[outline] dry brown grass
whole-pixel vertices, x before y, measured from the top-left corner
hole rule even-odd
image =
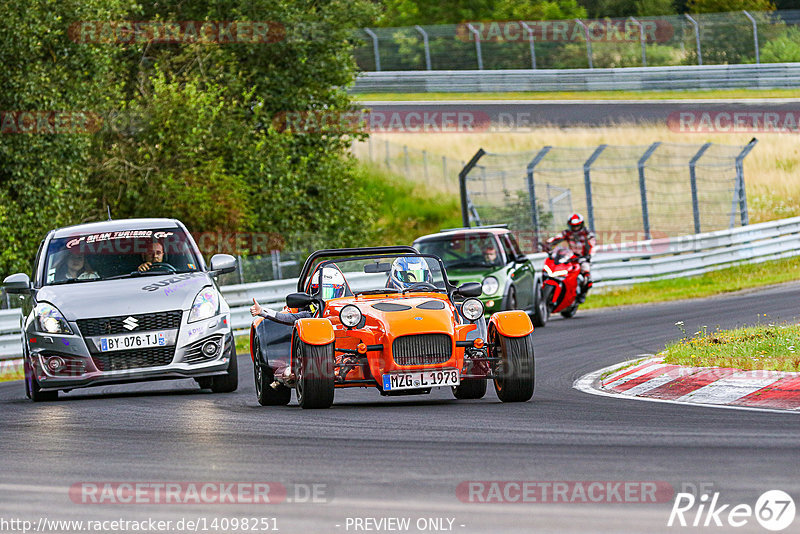
[[[637,126],[629,125],[619,125],[614,127],[588,128],[572,128],[542,127],[530,132],[516,133],[398,134],[373,135],[374,140],[387,140],[396,145],[403,145],[440,156],[446,155],[456,161],[467,160],[480,148],[497,153],[517,152],[535,150],[547,145],[568,147],[591,146],[605,143],[611,145],[644,145],[658,141],[674,143],[692,143],[701,144],[707,142],[730,145],[744,145],[752,138],[753,134],[688,134],[671,131],[666,126],[652,125]],[[759,142],[745,161],[745,177],[751,223],[800,215],[800,137],[796,134],[765,133],[757,135]]]

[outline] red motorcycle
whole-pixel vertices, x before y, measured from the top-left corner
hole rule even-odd
[[[566,318],[570,318],[574,316],[579,305],[576,299],[579,289],[580,264],[576,255],[568,248],[559,247],[549,252],[548,257],[544,263],[542,281],[542,296],[547,305],[549,313],[559,313]]]

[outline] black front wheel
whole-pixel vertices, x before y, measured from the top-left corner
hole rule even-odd
[[[263,366],[260,362],[260,343],[257,337],[254,342],[254,368],[255,388],[259,404],[263,406],[274,406],[287,405],[291,399],[291,389],[282,384],[278,384],[273,389],[274,377],[274,371],[268,366]]]
[[[537,284],[534,294],[534,311],[532,318],[533,325],[537,327],[544,327],[549,319],[549,308],[543,292],[541,284]]]
[[[494,386],[498,397],[502,402],[524,402],[532,398],[534,391],[534,380],[535,376],[533,343],[532,334],[521,337],[506,337],[493,330],[490,334],[490,341],[492,349],[490,353],[499,359],[495,372]]]
[[[465,379],[457,386],[452,387],[453,394],[456,399],[464,400],[469,399],[480,399],[485,396],[487,389],[487,381],[483,379]]]
[[[236,391],[238,387],[238,366],[235,343],[231,335],[230,346],[230,358],[226,375],[214,376],[210,388],[213,393],[227,393]]]
[[[334,344],[322,345],[310,345],[298,339],[295,344],[296,372],[296,392],[298,403],[304,409],[328,408],[333,404],[335,386],[334,377]]]
[[[58,391],[42,391],[31,367],[26,358],[25,363],[25,371],[26,393],[29,398],[34,402],[49,402],[57,400],[58,396]]]

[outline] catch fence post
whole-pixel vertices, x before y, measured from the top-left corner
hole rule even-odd
[[[387,170],[391,170],[390,157],[390,148],[389,141],[385,139],[385,162],[386,168]]]
[[[537,66],[536,61],[536,55],[534,41],[533,31],[527,23],[521,20],[521,24],[528,34],[529,40],[531,57],[532,67],[533,70],[536,70]]]
[[[593,69],[593,55],[592,50],[591,41],[588,28],[584,22],[576,18],[575,21],[583,28],[585,37],[587,51],[588,63],[590,69]]]
[[[698,195],[696,175],[696,166],[697,162],[712,144],[709,142],[702,146],[699,150],[691,159],[689,163],[690,180],[692,199],[694,226],[695,234],[699,234],[701,230]]]
[[[662,142],[654,142],[642,156],[637,163],[639,179],[639,183],[641,199],[643,227],[645,240],[651,239],[648,204],[647,199],[647,193],[645,175],[645,165],[647,161]]]
[[[533,250],[537,251],[540,240],[540,234],[538,210],[538,204],[536,201],[534,173],[535,168],[552,148],[551,146],[545,146],[540,150],[527,166],[527,181],[530,204],[532,222],[535,242],[533,244]]]
[[[469,227],[469,209],[468,194],[466,186],[466,180],[467,176],[477,163],[486,153],[481,147],[458,174],[459,179],[460,197],[462,213],[462,223],[464,227]]]
[[[483,70],[483,65],[481,45],[480,33],[475,29],[473,25],[468,23],[467,26],[470,31],[471,31],[475,38],[476,48],[476,52],[478,68],[479,70]]]
[[[587,218],[589,225],[589,229],[594,232],[595,228],[592,193],[591,178],[591,167],[594,162],[600,155],[607,146],[606,143],[598,146],[590,157],[586,161],[583,166],[584,174],[584,180],[586,200],[587,210]]]
[[[646,41],[643,26],[637,19],[632,16],[628,18],[638,25],[639,29],[640,37],[641,48],[642,62],[642,66],[645,67],[647,66],[646,53]]]
[[[747,205],[745,183],[744,184],[743,161],[744,159],[754,147],[758,141],[756,138],[753,138],[744,148],[737,157],[735,161],[737,188],[739,193],[738,198],[739,203],[740,219],[741,225],[745,226],[749,224],[749,219]]]
[[[364,31],[372,38],[373,44],[373,48],[375,60],[376,71],[381,71],[380,56],[378,42],[378,38],[376,34],[372,30],[368,28],[364,28]]]
[[[703,65],[702,58],[701,44],[700,39],[699,26],[698,22],[692,17],[688,14],[685,14],[685,17],[693,24],[694,28],[695,37],[696,43],[696,49],[698,57],[698,65]]]
[[[427,151],[423,149],[422,153],[423,161],[423,168],[424,176],[426,184],[430,183],[429,182],[428,162],[427,155]]]
[[[410,165],[408,149],[407,145],[403,145],[404,159],[404,166],[405,170],[406,178],[408,178],[410,174]]]
[[[756,20],[751,15],[748,11],[744,10],[743,12],[751,22],[753,27],[754,47],[756,60],[756,64],[760,64],[760,53],[758,39],[758,32]]]
[[[425,56],[426,64],[426,70],[432,70],[431,63],[431,59],[429,45],[429,41],[427,32],[419,25],[415,25],[415,29],[422,34],[423,38]]]

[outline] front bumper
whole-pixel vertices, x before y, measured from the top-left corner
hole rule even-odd
[[[185,323],[187,312],[183,317],[179,328],[167,332],[168,346],[146,349],[104,352],[99,351],[99,336],[91,336],[32,333],[27,334],[29,369],[36,377],[41,390],[47,391],[113,384],[168,379],[195,378],[226,374],[231,356],[235,357],[234,341],[228,314],[190,324]],[[70,322],[73,332],[80,332],[76,324]],[[217,345],[212,353],[211,344]]]

